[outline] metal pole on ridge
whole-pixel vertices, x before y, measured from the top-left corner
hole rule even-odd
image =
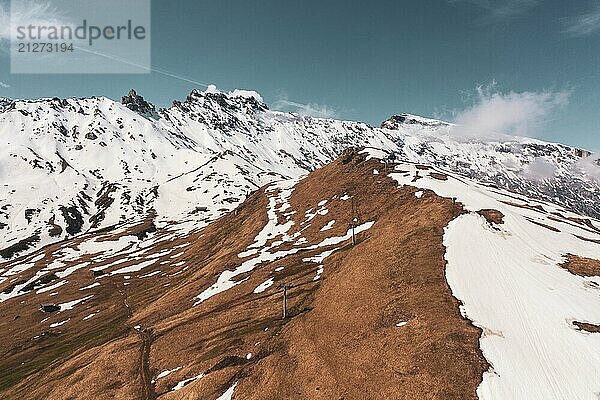
[[[283,290],[283,319],[286,319],[287,317],[287,290],[292,287],[292,284],[285,284],[281,285],[281,287]]]

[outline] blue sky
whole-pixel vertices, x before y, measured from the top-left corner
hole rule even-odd
[[[154,0],[152,4],[152,66],[159,72],[143,75],[11,75],[8,54],[0,57],[0,95],[14,98],[61,97],[101,95],[117,99],[132,87],[158,106],[168,106],[173,99],[183,99],[191,89],[210,83],[223,90],[256,89],[273,108],[363,121],[376,125],[394,113],[406,112],[461,121],[481,115],[492,116],[491,128],[506,133],[516,133],[593,149],[600,150],[600,3],[596,0],[555,1],[529,0],[428,0],[421,1],[259,0]],[[499,121],[493,118],[497,113],[506,113]]]

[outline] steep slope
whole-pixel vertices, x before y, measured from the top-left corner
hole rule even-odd
[[[419,206],[413,190],[396,189],[395,181],[372,174],[381,163],[349,152],[347,157],[299,182],[293,180],[271,185],[252,195],[241,207],[197,233],[179,238],[161,229],[139,243],[133,232],[116,231],[66,243],[34,257],[36,265],[18,275],[21,280],[32,275],[23,293],[0,304],[10,315],[2,329],[10,330],[12,338],[3,344],[3,397],[97,398],[103,396],[122,398],[216,398],[237,382],[236,395],[245,398],[328,398],[334,393],[345,393],[346,398],[364,398],[364,393],[391,397],[415,389],[472,399],[486,364],[477,349],[479,331],[463,319],[444,279],[443,226],[461,212],[451,201],[433,197]],[[281,320],[280,283],[291,283],[289,303],[291,319]],[[38,304],[58,304],[59,310],[48,314],[38,310]],[[356,218],[357,245],[351,246],[352,232],[348,224]],[[364,379],[378,371],[381,380]],[[39,281],[50,272],[56,279]],[[122,249],[110,254],[101,250],[118,248]]]
[[[12,275],[0,285],[0,330],[7,333],[0,344],[0,390],[3,398],[76,398],[209,399],[332,398],[465,399],[548,398],[591,399],[599,392],[600,336],[592,331],[600,326],[600,221],[575,215],[559,206],[481,184],[436,167],[405,162],[392,165],[374,157],[388,158],[382,151],[346,152],[340,159],[302,179],[283,180],[255,191],[238,208],[200,230],[183,223],[151,229],[150,218],[142,224],[79,236],[0,265]],[[281,320],[281,288],[282,283],[289,283],[289,319]],[[584,262],[586,277],[571,274]],[[352,245],[352,225],[357,243]]]
[[[152,217],[156,226],[164,226],[173,221],[190,221],[189,226],[200,227],[238,206],[249,193],[266,184],[282,178],[296,178],[335,159],[346,147],[368,146],[393,152],[398,159],[432,164],[504,188],[555,202],[577,212],[596,218],[600,216],[600,187],[597,180],[589,176],[589,168],[600,170],[592,161],[585,170],[581,168],[582,157],[590,155],[584,151],[524,138],[509,138],[504,142],[458,141],[449,131],[449,124],[406,114],[394,117],[377,129],[362,123],[313,118],[269,110],[257,93],[245,91],[220,92],[211,87],[206,91],[193,91],[183,102],[175,101],[172,107],[159,111],[133,91],[123,98],[123,104],[104,98],[76,99],[47,99],[32,101],[5,101],[0,116],[0,138],[4,145],[0,151],[0,258],[9,259],[55,242],[100,229],[129,224]],[[538,176],[535,166],[540,163],[553,171],[552,176]]]
[[[463,314],[483,330],[481,349],[493,368],[486,373],[478,391],[479,399],[533,398],[554,399],[592,399],[600,393],[600,335],[594,334],[600,327],[600,221],[582,218],[553,204],[517,196],[507,192],[495,190],[449,175],[442,180],[428,173],[415,180],[420,171],[413,166],[402,166],[403,173],[391,174],[399,183],[430,190],[443,197],[456,198],[470,213],[462,215],[452,221],[445,230],[444,243],[446,247],[447,277],[453,293],[463,304]],[[582,277],[573,275],[560,267],[569,254],[575,254],[593,262]],[[475,211],[495,209],[502,217],[500,223],[488,223],[485,217]]]

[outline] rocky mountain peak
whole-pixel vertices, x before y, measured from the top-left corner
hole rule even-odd
[[[184,100],[158,114],[158,121],[148,117],[156,114],[154,106],[133,90],[119,104],[107,98],[16,100],[0,116],[0,132],[6,146],[0,156],[0,174],[5,188],[0,199],[0,239],[7,259],[85,232],[146,218],[148,210],[154,210],[158,222],[192,218],[199,224],[217,218],[240,203],[252,191],[277,179],[297,177],[330,162],[349,147],[377,148],[396,155],[398,160],[435,165],[480,182],[558,204],[567,209],[594,218],[600,217],[598,182],[600,171],[596,156],[581,158],[585,154],[569,147],[525,138],[514,138],[506,142],[459,142],[446,132],[447,123],[407,114],[398,114],[381,125],[386,129],[374,128],[358,122],[303,117],[268,110],[256,92],[244,91],[220,92],[213,86],[204,91],[195,90]]]
[[[127,95],[122,97],[121,103],[131,110],[138,113],[143,116],[149,118],[159,118],[154,105],[146,101],[142,96],[137,94],[136,90],[131,89]]]
[[[446,122],[438,120],[426,118],[419,116],[407,113],[402,113],[400,114],[394,115],[380,125],[381,128],[394,130],[398,128],[403,125],[417,125],[433,127],[438,127],[449,126],[450,124]]]
[[[209,85],[205,91],[195,89],[186,97],[186,102],[192,104],[199,104],[209,108],[219,107],[227,111],[243,111],[247,113],[257,111],[266,111],[268,108],[260,94],[254,91],[236,89],[229,92],[223,92],[217,89],[215,85]]]
[[[9,98],[4,97],[0,97],[0,112],[2,112],[8,108],[13,102],[13,100]]]
[[[591,152],[585,149],[577,148],[572,148],[572,152],[575,156],[583,158],[585,158],[589,157],[593,154]]]

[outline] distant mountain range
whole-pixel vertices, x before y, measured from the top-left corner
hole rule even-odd
[[[345,148],[366,146],[383,150],[394,159],[428,164],[528,196],[553,202],[577,213],[600,218],[600,185],[593,175],[600,162],[584,150],[522,137],[508,137],[503,141],[457,140],[446,122],[405,114],[395,115],[377,127],[358,122],[316,118],[270,110],[257,92],[237,90],[226,94],[211,88],[206,91],[194,91],[183,101],[174,101],[170,108],[158,110],[133,90],[119,103],[103,97],[77,99],[1,100],[0,137],[3,144],[0,155],[0,256],[9,259],[47,244],[84,233],[152,218],[156,226],[185,221],[196,227],[203,226],[239,205],[249,194],[265,184],[284,178],[297,178],[335,159]]]

